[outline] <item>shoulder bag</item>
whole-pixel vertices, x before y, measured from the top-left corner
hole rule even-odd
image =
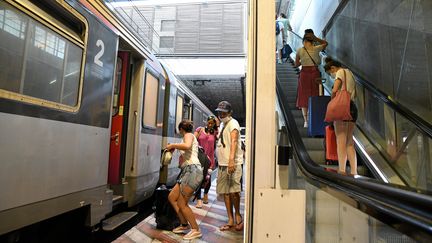
[[[347,91],[346,84],[346,74],[345,69],[343,69],[344,73],[344,80],[342,80],[342,88],[338,91],[336,93],[335,97],[331,99],[331,100],[328,104],[325,119],[326,122],[341,121],[347,121],[352,120],[352,118],[350,112],[350,106],[351,96],[350,92]]]

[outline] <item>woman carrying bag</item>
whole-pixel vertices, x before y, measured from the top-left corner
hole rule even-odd
[[[325,121],[328,122],[333,122],[335,130],[336,138],[338,159],[339,167],[338,172],[341,174],[346,174],[346,161],[349,160],[350,164],[350,174],[357,175],[357,163],[356,152],[354,147],[353,134],[355,127],[355,123],[357,119],[357,108],[354,102],[356,95],[356,85],[354,77],[350,70],[342,67],[341,63],[337,61],[331,61],[326,64],[324,68],[335,80],[332,92],[332,99],[329,103],[327,109]]]
[[[308,127],[308,102],[310,96],[319,96],[319,84],[315,81],[320,78],[320,72],[318,67],[321,63],[319,52],[325,49],[328,44],[325,40],[318,38],[312,33],[306,33],[303,38],[303,47],[299,48],[297,51],[295,63],[295,67],[302,66],[299,77],[297,94],[296,107],[302,110],[304,121],[304,128]],[[319,43],[319,45],[314,45],[315,41]]]
[[[197,139],[200,146],[203,147],[206,154],[209,158],[211,163],[210,166],[207,177],[203,186],[204,190],[204,199],[201,198],[201,187],[196,192],[197,203],[196,206],[198,208],[202,208],[203,204],[208,204],[208,193],[210,189],[211,185],[211,175],[212,171],[216,168],[215,159],[215,150],[218,131],[217,121],[215,116],[209,116],[205,127],[198,127],[194,133],[194,135]]]

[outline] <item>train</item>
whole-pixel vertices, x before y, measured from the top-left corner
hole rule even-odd
[[[170,164],[161,164],[161,150],[169,143],[181,141],[176,126],[183,119],[192,120],[195,125],[202,125],[212,113],[166,65],[162,64],[132,32],[112,14],[102,1],[82,0],[5,0],[0,2],[0,108],[0,166],[0,236],[57,216],[83,209],[87,213],[85,225],[91,227],[99,225],[119,202],[131,207],[152,196],[159,184],[173,185],[180,170],[178,166],[179,153],[174,153]]]

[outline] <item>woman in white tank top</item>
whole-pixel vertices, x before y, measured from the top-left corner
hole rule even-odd
[[[336,92],[340,90],[345,81],[347,91],[351,93],[350,113],[351,113],[352,120],[340,121],[334,121],[334,125],[336,137],[337,150],[339,167],[338,173],[346,174],[346,160],[348,159],[350,163],[350,174],[355,175],[357,174],[357,161],[353,138],[353,132],[355,128],[355,124],[358,115],[357,108],[354,102],[356,94],[356,85],[354,76],[350,70],[342,67],[341,63],[331,60],[324,67],[326,72],[330,73],[335,80],[332,92],[332,98],[335,96]]]
[[[183,120],[178,126],[178,131],[183,137],[182,143],[168,144],[166,148],[170,151],[177,149],[180,151],[183,161],[181,173],[176,184],[169,194],[168,198],[180,219],[181,225],[174,229],[173,232],[177,234],[183,233],[188,230],[191,229],[183,238],[185,240],[191,240],[202,236],[194,215],[188,204],[189,200],[196,190],[201,185],[203,178],[203,170],[198,158],[198,142],[193,133],[193,126],[191,121]]]

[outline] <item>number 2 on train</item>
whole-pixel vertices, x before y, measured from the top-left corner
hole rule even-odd
[[[100,51],[95,55],[94,59],[94,63],[100,66],[101,67],[103,67],[103,63],[100,59],[104,53],[104,44],[102,40],[98,39],[95,46],[100,47]]]

